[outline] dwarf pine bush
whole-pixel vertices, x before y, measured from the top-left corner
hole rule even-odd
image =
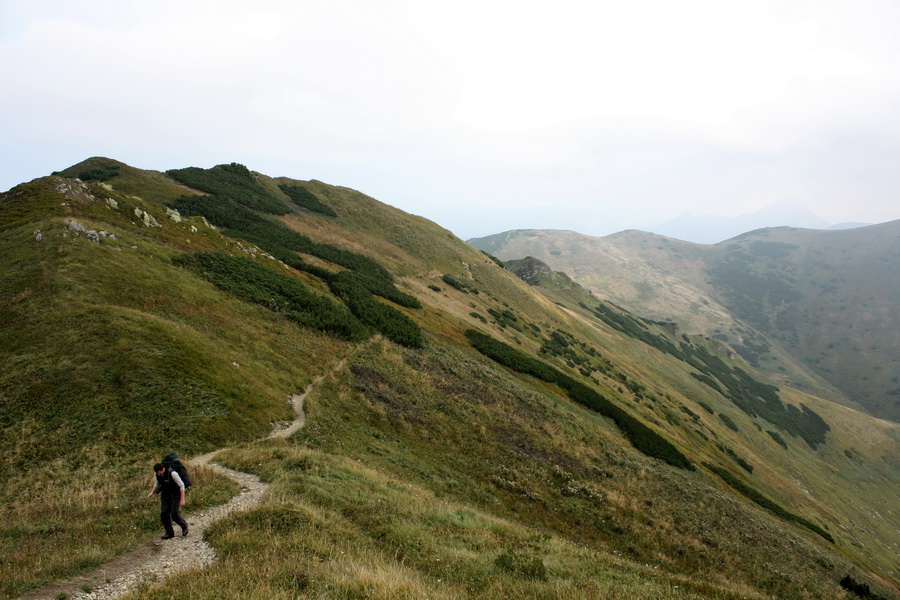
[[[171,176],[186,184],[211,194],[207,196],[182,196],[173,205],[182,215],[202,215],[213,224],[224,229],[226,235],[244,239],[256,245],[291,267],[311,274],[324,280],[335,295],[342,300],[355,319],[349,320],[345,314],[338,315],[329,309],[319,317],[307,310],[289,310],[291,317],[310,326],[323,328],[342,336],[358,337],[357,324],[364,324],[375,329],[396,343],[415,348],[424,346],[424,336],[416,323],[395,308],[374,299],[373,294],[405,308],[422,308],[417,298],[398,289],[394,284],[392,274],[374,259],[327,244],[318,243],[261,213],[283,214],[289,211],[283,206],[275,211],[276,204],[282,202],[256,182],[249,170],[241,165],[231,164],[205,170],[192,168],[168,172]],[[312,255],[345,269],[334,271],[305,262],[299,254]],[[256,293],[242,288],[241,292],[247,300],[260,303]],[[269,201],[260,200],[259,194],[268,194]],[[288,186],[297,197],[304,195],[296,190]],[[238,283],[229,280],[228,285],[234,288]]]
[[[531,375],[549,383],[555,383],[565,390],[572,400],[613,420],[620,430],[636,449],[647,455],[661,460],[675,467],[694,471],[694,465],[673,445],[659,434],[591,388],[554,368],[478,331],[469,330],[465,333],[476,350],[499,363],[521,373]]]
[[[657,349],[689,364],[698,371],[690,374],[696,379],[730,400],[743,411],[752,417],[759,416],[789,433],[802,438],[812,449],[824,442],[830,427],[817,413],[805,406],[800,408],[782,403],[775,386],[761,382],[739,367],[733,368],[705,348],[691,344],[686,336],[677,347],[665,336],[653,333],[647,326],[647,321],[640,320],[621,310],[616,311],[610,303],[604,303],[594,307],[582,304],[584,308],[614,328]],[[649,324],[663,324],[650,321]]]
[[[289,185],[283,184],[278,186],[296,205],[311,211],[333,217],[337,216],[333,209],[324,203],[314,194],[304,187],[297,185]]]

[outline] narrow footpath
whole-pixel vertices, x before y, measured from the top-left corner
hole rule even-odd
[[[117,600],[142,585],[160,583],[170,576],[183,571],[208,566],[216,560],[215,550],[204,540],[205,531],[209,526],[236,511],[248,510],[260,504],[268,486],[255,475],[233,470],[212,462],[221,449],[187,460],[188,466],[204,465],[232,479],[242,487],[241,492],[227,503],[184,517],[189,521],[190,531],[187,537],[178,536],[165,542],[157,538],[109,562],[88,574],[52,584],[21,596],[18,600],[55,600],[61,598],[76,600]],[[266,438],[287,438],[305,425],[304,401],[313,388],[326,377],[340,371],[348,360],[346,356],[334,368],[315,379],[301,394],[289,397],[296,415],[293,420],[275,427]]]

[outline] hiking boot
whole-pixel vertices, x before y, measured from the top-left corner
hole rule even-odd
[[[164,535],[159,539],[165,540],[174,538],[174,534],[172,534],[168,533]]]
[[[189,531],[187,526],[186,524],[183,528],[182,526],[182,536],[187,536]]]

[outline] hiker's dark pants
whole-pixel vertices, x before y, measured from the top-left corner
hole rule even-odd
[[[165,529],[166,535],[173,536],[174,532],[172,521],[176,523],[181,527],[183,531],[187,528],[188,524],[180,515],[180,492],[179,495],[172,496],[161,493],[161,521]]]

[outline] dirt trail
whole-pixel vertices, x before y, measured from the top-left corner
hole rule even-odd
[[[170,540],[162,541],[157,538],[107,563],[91,573],[53,584],[21,596],[18,600],[39,600],[65,598],[76,600],[115,600],[134,590],[140,585],[160,582],[171,575],[185,570],[207,566],[216,560],[215,550],[203,539],[206,528],[235,511],[249,509],[259,505],[268,486],[255,475],[232,470],[211,461],[221,449],[187,460],[189,466],[205,465],[241,484],[242,491],[226,503],[185,517],[189,522],[189,534],[186,538],[179,535]],[[326,377],[342,369],[349,357],[345,357],[334,368],[315,379],[301,394],[291,396],[290,400],[295,412],[295,418],[290,422],[278,424],[266,438],[287,438],[305,425],[304,401],[313,388]]]

